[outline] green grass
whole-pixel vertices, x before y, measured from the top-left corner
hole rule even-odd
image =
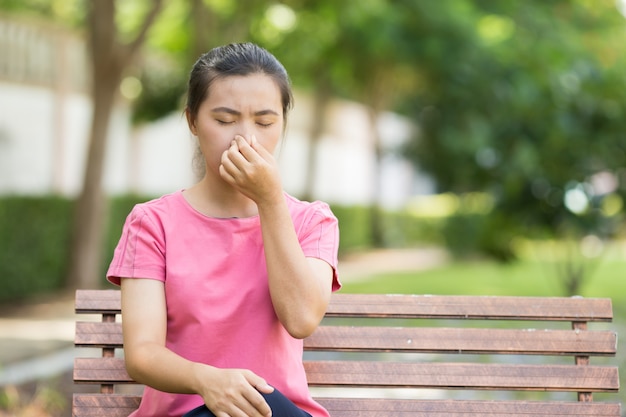
[[[521,261],[510,264],[502,264],[486,261],[450,263],[432,270],[397,273],[386,273],[365,277],[361,280],[346,283],[341,291],[352,293],[394,293],[419,294],[484,295],[551,296],[561,296],[566,295],[564,288],[559,279],[558,267],[555,263],[540,261]],[[585,281],[578,295],[589,297],[612,297],[614,308],[626,314],[626,260],[608,259],[599,263]]]

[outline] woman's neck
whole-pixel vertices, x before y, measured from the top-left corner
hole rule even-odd
[[[223,218],[241,218],[250,217],[258,215],[258,210],[256,204],[251,200],[224,182],[220,182],[212,181],[205,176],[201,181],[183,192],[184,197],[194,209],[210,217]]]

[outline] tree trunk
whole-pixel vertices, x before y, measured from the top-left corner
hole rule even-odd
[[[375,160],[373,170],[374,181],[371,208],[370,222],[372,242],[375,247],[385,247],[385,238],[383,220],[383,212],[381,206],[382,182],[381,171],[383,154],[382,141],[377,124],[379,112],[372,108],[369,112],[369,117],[370,129],[372,133],[372,144]]]
[[[75,204],[68,281],[69,288],[98,288],[103,281],[101,274],[105,225],[107,221],[106,201],[102,185],[104,162],[110,118],[124,70],[131,64],[145,38],[148,29],[156,17],[161,7],[161,0],[155,0],[136,38],[128,46],[118,43],[115,22],[115,2],[111,0],[91,0],[90,5],[89,20],[93,110],[89,144],[82,190]]]
[[[384,155],[384,149],[380,132],[378,125],[378,120],[382,109],[387,109],[393,95],[394,75],[389,70],[385,64],[377,66],[373,65],[371,69],[372,73],[369,84],[369,88],[366,89],[365,100],[369,107],[369,120],[372,142],[372,149],[374,153],[374,179],[370,221],[371,223],[371,234],[374,247],[382,247],[386,246],[383,211],[381,204],[382,200],[382,189],[383,185],[382,174],[382,163]]]
[[[75,288],[98,288],[102,282],[100,275],[101,271],[104,230],[108,213],[102,186],[103,169],[109,120],[119,82],[111,77],[105,85],[102,79],[94,89],[95,97],[89,145],[82,191],[76,202],[71,253],[72,259],[70,273],[70,285]]]
[[[213,37],[212,32],[215,26],[213,14],[208,10],[203,0],[193,0],[191,6],[192,14],[191,16],[193,37],[191,41],[191,63],[193,64],[199,57],[210,49],[211,42]]]
[[[105,1],[93,1],[90,13],[90,48],[91,57],[93,109],[89,143],[82,189],[75,206],[69,277],[69,284],[74,288],[98,288],[101,282],[100,270],[102,262],[102,254],[104,230],[107,212],[105,208],[106,200],[103,193],[102,184],[103,170],[109,121],[121,79],[121,68],[116,65],[115,44],[114,3]]]
[[[320,78],[318,84],[315,89],[313,100],[313,107],[309,135],[309,150],[307,156],[307,166],[304,189],[301,198],[306,201],[310,201],[314,199],[315,194],[314,190],[316,179],[316,172],[318,152],[318,146],[325,129],[326,121],[326,108],[329,102],[331,94],[329,86],[325,80]]]

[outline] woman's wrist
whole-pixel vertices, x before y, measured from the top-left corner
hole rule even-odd
[[[200,363],[196,362],[192,362],[191,367],[191,383],[190,390],[194,393],[200,395],[204,397],[205,393],[204,391],[206,386],[209,385],[214,373],[217,369],[205,364]]]
[[[259,199],[256,203],[260,215],[265,214],[263,213],[274,214],[278,208],[279,209],[283,208],[286,204],[283,191],[281,190],[263,199]]]

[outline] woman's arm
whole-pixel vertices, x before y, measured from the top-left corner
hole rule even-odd
[[[325,261],[314,258],[306,258],[303,253],[294,228],[283,194],[280,199],[273,203],[259,205],[259,210],[269,282],[270,293],[276,314],[289,333],[295,338],[304,338],[310,335],[317,327],[325,314],[331,294],[333,274],[332,267]]]
[[[249,142],[241,136],[237,136],[228,151],[224,153],[220,170],[224,179],[257,204],[260,218],[268,275],[270,292],[274,308],[280,321],[293,337],[304,338],[313,332],[325,314],[332,290],[333,269],[329,264],[319,259],[306,258],[299,243],[283,192],[276,164],[272,155],[253,137]]]
[[[167,323],[164,284],[159,281],[148,279],[122,279],[121,285],[122,295],[122,319],[126,367],[130,376],[137,381],[161,391],[186,394],[200,394],[208,407],[217,417],[242,415],[262,417],[271,415],[271,410],[258,391],[268,393],[274,391],[263,379],[248,370],[220,369],[203,364],[190,361],[174,353],[165,346]]]

